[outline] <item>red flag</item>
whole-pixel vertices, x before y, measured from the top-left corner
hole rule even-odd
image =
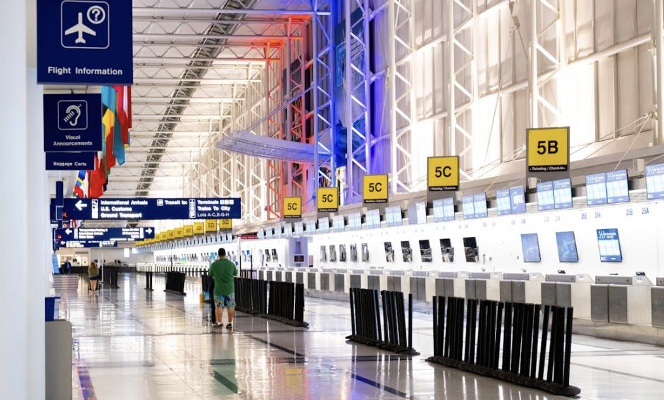
[[[95,154],[95,169],[92,171],[88,171],[90,179],[88,193],[88,198],[100,198],[103,194],[103,186],[106,180],[106,176],[105,172],[104,167],[100,159]]]
[[[123,144],[126,145],[129,143],[129,127],[130,122],[127,114],[128,100],[128,96],[130,96],[130,87],[124,86],[113,86],[118,94],[117,101],[116,109],[116,113],[118,120],[120,124],[120,130]]]

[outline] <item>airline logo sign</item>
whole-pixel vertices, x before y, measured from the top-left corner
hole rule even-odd
[[[328,188],[319,187],[317,190],[317,207],[318,211],[323,212],[338,212],[339,201],[338,190],[336,187],[326,187]]]
[[[232,220],[230,219],[219,219],[218,222],[219,229],[222,231],[231,231],[232,229]]]
[[[205,223],[203,222],[194,222],[193,229],[193,233],[196,235],[201,235],[205,233]]]
[[[193,236],[193,225],[185,225],[183,229],[184,238],[185,237],[189,237]]]
[[[444,157],[429,157],[427,163],[427,173],[428,191],[456,191],[459,187],[459,156],[446,156]]]
[[[283,218],[300,218],[302,215],[302,199],[299,197],[285,197],[283,205]]]
[[[217,232],[217,220],[206,220],[205,223],[205,232]]]
[[[529,172],[546,172],[567,171],[569,163],[569,141],[570,131],[569,127],[562,127],[558,128],[527,129],[527,163]]]
[[[367,204],[383,203],[387,203],[388,199],[388,175],[363,175],[363,202]]]
[[[133,84],[132,53],[132,0],[115,0],[111,1],[91,0],[80,1],[74,0],[37,0],[37,56],[38,66],[37,79],[39,84],[66,84],[129,85]]]

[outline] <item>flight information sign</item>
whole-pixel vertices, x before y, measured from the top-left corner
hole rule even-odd
[[[59,229],[56,231],[57,239],[65,241],[132,241],[148,239],[153,239],[156,235],[153,227],[138,227],[136,228],[95,228]]]
[[[81,220],[178,220],[201,219],[241,219],[241,198],[101,198],[99,199],[64,199],[63,213],[66,213],[68,219]]]

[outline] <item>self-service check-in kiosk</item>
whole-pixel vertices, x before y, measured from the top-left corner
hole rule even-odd
[[[541,304],[541,282],[544,281],[544,276],[540,273],[504,273],[502,282],[500,280],[500,301],[509,302],[537,304]]]
[[[651,287],[651,305],[652,325],[656,327],[664,327],[664,277],[657,277],[656,280],[656,286]]]
[[[499,272],[494,272],[490,273],[484,272],[472,272],[468,274],[468,278],[465,282],[465,298],[469,299],[486,300],[491,300],[500,301],[500,283],[503,274]]]
[[[541,301],[543,305],[549,305],[563,307],[574,307],[574,318],[585,319],[591,320],[591,287],[593,281],[589,274],[553,274],[545,276],[545,282],[541,282]]]
[[[644,275],[638,276],[596,276],[595,283],[591,287],[591,320],[599,322],[606,322],[639,325],[651,325],[652,321],[651,300],[651,292],[652,282]]]
[[[462,298],[465,297],[465,281],[468,276],[468,272],[438,272],[435,281],[435,296],[458,297]]]

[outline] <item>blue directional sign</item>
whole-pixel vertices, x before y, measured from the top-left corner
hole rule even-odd
[[[101,198],[99,199],[64,199],[63,213],[70,219],[79,220],[175,220],[198,219],[241,219],[241,198]]]
[[[111,248],[118,247],[118,242],[98,241],[58,241],[58,247],[71,248],[97,248],[101,247],[106,248],[106,247]]]
[[[131,85],[133,81],[132,56],[132,0],[101,1],[97,0],[37,0],[37,38],[38,84],[111,84]]]
[[[57,229],[56,234],[57,240],[68,241],[102,241],[117,242],[132,241],[148,239],[153,239],[155,235],[155,230],[151,227],[139,227],[135,228],[88,228],[66,229]]]
[[[44,98],[44,152],[94,152],[102,150],[102,107],[100,94],[46,94]]]
[[[50,152],[46,154],[46,170],[94,170],[94,155],[96,154],[91,152],[81,153]]]

